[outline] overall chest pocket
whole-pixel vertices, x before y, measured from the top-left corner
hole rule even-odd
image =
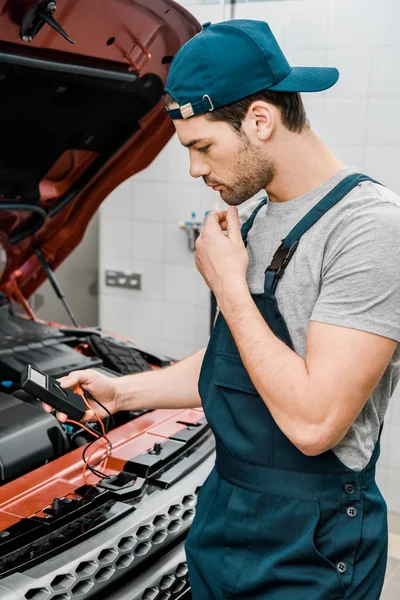
[[[217,439],[223,446],[229,455],[246,463],[263,466],[271,466],[273,458],[274,422],[268,408],[256,389],[239,356],[237,358],[223,353],[218,353],[215,358],[212,384],[209,395],[208,402],[209,413],[207,417]]]
[[[259,395],[238,353],[236,356],[224,351],[222,351],[217,354],[214,365],[214,384],[217,386],[223,387],[244,392],[244,394]]]

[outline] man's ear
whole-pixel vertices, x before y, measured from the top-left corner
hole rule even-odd
[[[257,139],[260,141],[265,141],[269,140],[276,126],[277,118],[276,112],[278,109],[271,104],[260,100],[252,103],[242,124],[242,127],[247,136],[251,139]]]

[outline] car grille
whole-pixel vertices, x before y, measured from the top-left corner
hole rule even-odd
[[[73,600],[84,597],[90,592],[95,592],[95,588],[101,584],[110,580],[119,572],[129,567],[147,555],[158,546],[167,542],[169,537],[175,537],[188,528],[193,520],[197,498],[196,491],[192,494],[186,494],[180,502],[176,502],[168,507],[168,510],[160,512],[148,522],[142,523],[130,536],[122,535],[118,542],[107,548],[102,549],[97,555],[90,560],[78,563],[74,571],[59,574],[53,579],[48,587],[30,588],[24,595],[25,600]],[[165,580],[159,590],[160,596],[154,596],[153,588],[145,592],[143,599],[148,600],[155,598],[171,598],[170,595],[163,595],[167,580]],[[172,581],[172,575],[170,575],[168,581]]]

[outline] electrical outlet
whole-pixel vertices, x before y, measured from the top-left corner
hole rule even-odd
[[[106,270],[106,286],[122,288],[129,289],[141,290],[141,274],[123,271]]]

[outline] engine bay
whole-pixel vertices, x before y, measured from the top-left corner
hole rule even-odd
[[[93,368],[110,377],[136,373],[171,364],[167,357],[153,356],[135,347],[132,343],[121,341],[103,334],[100,330],[79,328],[64,329],[17,315],[6,296],[0,296],[0,486],[76,449],[89,443],[90,437],[84,429],[74,425],[60,423],[53,414],[46,413],[37,399],[21,390],[20,379],[25,365],[30,364],[55,378],[63,377],[73,370]],[[118,427],[142,415],[146,411],[128,411],[113,416],[114,427]]]
[[[21,376],[27,364],[57,379],[73,370],[92,368],[110,377],[143,372],[174,364],[170,358],[151,354],[129,342],[112,337],[95,328],[66,327],[31,319],[17,313],[7,297],[0,295],[0,594],[2,598],[34,598],[44,590],[51,590],[56,599],[59,580],[75,584],[70,593],[79,595],[84,588],[87,597],[94,598],[122,577],[123,571],[134,560],[133,571],[138,571],[182,544],[192,521],[198,492],[212,465],[215,443],[201,409],[122,411],[90,426],[100,437],[106,431],[111,450],[93,465],[102,464],[100,477],[90,466],[89,482],[85,477],[85,451],[93,441],[85,426],[78,422],[60,423],[53,413],[44,412],[40,400],[21,389]],[[117,565],[108,571],[110,579],[102,577],[104,557],[111,555]],[[42,573],[43,582],[38,586],[36,570],[45,558],[46,572]],[[95,580],[85,575],[88,563],[98,570]],[[21,572],[35,575],[32,580],[18,577]],[[86,551],[91,558],[82,562],[78,560]],[[63,574],[59,574],[61,553],[64,561]],[[182,578],[178,586],[188,588],[188,582]],[[74,567],[68,563],[76,554],[78,558]],[[100,447],[90,456],[99,459]],[[10,591],[15,586],[14,596]]]

